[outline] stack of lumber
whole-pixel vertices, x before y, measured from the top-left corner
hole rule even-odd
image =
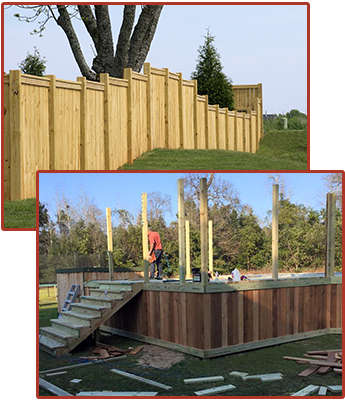
[[[310,364],[307,369],[306,369],[297,375],[305,378],[315,372],[320,375],[326,374],[328,372],[332,370],[338,373],[342,374],[342,349],[337,349],[335,350],[322,350],[308,351],[304,356],[310,358],[302,358],[286,356],[282,358],[289,360],[293,360],[300,364]]]
[[[143,346],[140,346],[134,349],[130,348],[127,350],[118,348],[114,346],[108,345],[101,343],[97,342],[95,348],[91,351],[94,356],[82,357],[81,356],[82,359],[95,360],[105,359],[122,356],[125,355],[135,355],[140,352],[143,348]]]

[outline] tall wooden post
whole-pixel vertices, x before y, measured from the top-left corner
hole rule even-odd
[[[185,231],[184,200],[184,179],[178,179],[178,227],[179,249],[179,277],[180,283],[185,283],[185,253],[186,255],[185,248]]]
[[[178,73],[179,79],[179,84],[178,88],[179,88],[178,94],[179,98],[179,148],[183,149],[184,147],[184,115],[183,86],[183,78],[182,73]]]
[[[148,232],[147,211],[147,193],[142,193],[142,199],[141,197],[142,205],[142,245],[143,255],[144,277],[144,282],[147,283],[149,282],[149,260],[148,239]]]
[[[132,131],[133,131],[132,117],[133,109],[133,87],[132,72],[131,68],[124,68],[124,79],[128,80],[127,101],[127,163],[132,165],[133,161],[132,148],[133,135]]]
[[[79,164],[81,170],[87,169],[86,160],[86,139],[87,125],[86,127],[87,121],[87,90],[86,86],[87,82],[85,77],[77,77],[77,81],[81,83],[80,102],[80,122],[79,155]],[[59,164],[54,164],[56,170],[58,165]],[[56,161],[58,160],[53,159]]]
[[[272,279],[278,279],[278,215],[279,193],[279,185],[274,183],[273,188],[273,197],[272,220]]]
[[[150,63],[144,63],[144,73],[147,77],[146,87],[147,89],[147,151],[151,151],[152,147],[152,82],[151,67]]]
[[[212,274],[213,272],[213,223],[212,221],[208,221],[208,227],[209,247],[208,245],[209,251],[209,265],[208,269]]]
[[[111,210],[110,208],[106,208],[107,231],[107,235],[108,253],[108,258],[109,276],[109,280],[113,280],[113,246],[112,231]]]
[[[189,221],[186,220],[185,222],[185,226],[186,244],[186,275],[187,279],[190,279],[191,277],[190,255],[190,226]]]
[[[325,277],[331,277],[334,275],[335,257],[335,202],[336,198],[334,193],[327,193],[326,214],[326,249],[325,272]]]
[[[208,268],[207,245],[207,222],[208,218],[207,201],[207,185],[206,178],[201,178],[200,183],[200,230],[201,252],[201,281],[203,286],[206,287],[208,280]]]
[[[104,166],[105,170],[110,170],[110,146],[109,142],[110,138],[110,104],[109,97],[110,99],[109,88],[109,74],[105,73],[100,73],[100,82],[104,84]]]

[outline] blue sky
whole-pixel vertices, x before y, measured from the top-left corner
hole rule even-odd
[[[225,74],[232,79],[234,84],[250,84],[263,83],[264,111],[278,113],[284,113],[294,108],[307,113],[307,7],[302,5],[166,5],[163,9],[156,33],[147,60],[152,66],[160,68],[168,67],[172,72],[182,72],[185,79],[189,79],[191,72],[195,69],[198,47],[202,45],[207,27],[215,37],[215,45],[220,54]],[[6,73],[11,69],[18,69],[18,65],[26,56],[27,52],[33,53],[35,45],[47,61],[46,74],[53,74],[62,79],[74,80],[81,75],[74,59],[64,32],[53,20],[49,22],[43,38],[30,34],[37,25],[19,21],[12,15],[23,11],[14,6],[4,12],[4,66]],[[81,21],[74,20],[74,25],[79,37],[86,60],[92,65],[93,54],[91,47],[91,41]],[[123,5],[110,6],[111,20],[115,42],[121,25]]]
[[[184,174],[176,173],[54,173],[40,173],[39,184],[39,198],[41,202],[46,204],[52,217],[56,212],[56,196],[63,193],[70,202],[76,203],[81,190],[85,191],[98,207],[105,212],[106,207],[125,209],[136,215],[141,211],[141,193],[159,192],[170,195],[172,200],[172,215],[166,215],[167,222],[174,220],[177,212],[177,179],[183,178]],[[219,177],[232,183],[234,187],[239,193],[242,203],[250,205],[259,218],[264,219],[272,204],[271,195],[271,186],[266,173],[216,173]],[[323,178],[327,174],[313,173],[284,173],[284,177],[292,196],[292,201],[316,208],[320,208],[322,198],[320,194],[326,191]]]

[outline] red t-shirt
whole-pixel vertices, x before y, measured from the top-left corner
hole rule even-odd
[[[153,250],[163,250],[162,245],[160,237],[160,235],[156,232],[151,231],[148,236],[150,246],[153,245]]]

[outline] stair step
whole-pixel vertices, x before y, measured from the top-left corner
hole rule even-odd
[[[107,307],[83,303],[72,303],[71,306],[71,310],[74,311],[84,314],[90,315],[98,317],[98,318],[102,316],[102,311],[106,309]]]
[[[61,319],[51,319],[52,327],[56,328],[55,329],[63,332],[72,334],[74,336],[80,336],[84,328],[85,330],[85,326],[81,324],[75,323]]]
[[[89,315],[73,311],[62,311],[61,314],[61,319],[65,321],[67,320],[75,323],[84,325],[86,327],[90,327],[91,325],[92,320],[97,319],[98,319],[98,317],[94,315]]]
[[[112,306],[116,301],[116,299],[107,298],[107,297],[94,296],[90,295],[92,296],[82,296],[81,298],[81,302],[82,304],[95,305],[102,306],[107,308],[111,308]]]
[[[51,338],[47,336],[41,335],[40,338],[39,342],[40,346],[43,346],[52,351],[54,351],[58,349],[65,348],[66,346],[60,342]]]
[[[40,334],[41,332],[42,336],[47,337],[57,342],[59,342],[64,346],[68,346],[71,340],[76,338],[78,336],[74,336],[70,334],[65,333],[55,329],[52,327],[44,327],[40,329]]]
[[[123,294],[117,290],[113,290],[109,289],[110,290],[104,289],[90,289],[90,292],[91,296],[103,298],[107,298],[117,300],[122,300],[123,298]]]

